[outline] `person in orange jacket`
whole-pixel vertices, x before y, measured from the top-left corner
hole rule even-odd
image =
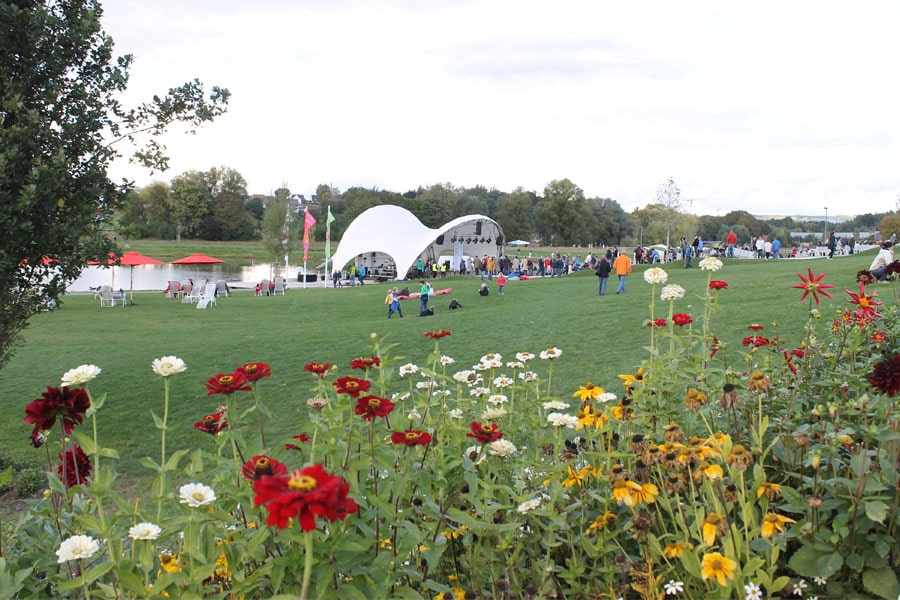
[[[632,271],[632,265],[630,260],[626,253],[620,253],[616,258],[612,265],[613,269],[617,274],[619,278],[619,283],[617,289],[616,294],[625,293],[625,284],[626,278]]]

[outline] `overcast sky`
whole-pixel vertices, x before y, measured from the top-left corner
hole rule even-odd
[[[900,56],[900,3],[893,1],[800,0],[743,2],[460,0],[105,0],[104,28],[115,39],[117,52],[135,54],[128,97],[135,102],[194,78],[230,89],[233,95],[228,113],[193,136],[168,135],[171,170],[155,176],[120,163],[111,173],[143,185],[193,169],[230,166],[246,177],[249,193],[269,193],[284,184],[295,193],[312,194],[321,182],[343,190],[356,186],[401,192],[438,183],[541,192],[551,180],[569,178],[588,196],[614,198],[628,211],[654,201],[659,186],[673,176],[691,213],[716,215],[739,209],[759,214],[845,215],[895,210],[900,186],[900,89],[897,61]]]

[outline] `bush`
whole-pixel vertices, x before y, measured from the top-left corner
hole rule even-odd
[[[13,481],[13,491],[18,497],[23,498],[31,497],[43,489],[47,488],[47,479],[45,471],[39,468],[29,467],[17,471],[14,476]]]

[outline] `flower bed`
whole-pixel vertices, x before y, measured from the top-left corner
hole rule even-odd
[[[749,331],[739,348],[724,347],[715,331],[726,326],[728,283],[711,277],[723,267],[717,258],[705,258],[698,265],[709,274],[699,313],[674,312],[685,291],[656,266],[644,272],[651,296],[643,358],[635,356],[635,371],[608,382],[571,382],[569,398],[550,395],[555,361],[566,361],[564,350],[553,348],[506,357],[490,353],[463,369],[440,349],[448,330],[425,331],[435,350],[416,363],[398,359],[397,345],[373,335],[370,350],[346,366],[329,364],[325,355],[305,366],[310,388],[298,405],[297,433],[289,440],[266,439],[265,383],[275,365],[248,363],[207,380],[210,406],[198,412],[196,448],[167,448],[169,396],[188,366],[180,357],[160,357],[150,367],[161,379],[162,401],[151,413],[160,442],[159,458],[142,460],[154,480],[151,498],[126,498],[117,487],[115,450],[101,446],[96,427],[104,401],[101,368],[88,364],[71,370],[24,410],[34,446],[44,448],[52,477],[45,498],[31,503],[27,516],[3,529],[0,588],[9,597],[152,597],[505,598],[717,598],[898,596],[897,470],[900,435],[894,398],[900,390],[900,360],[896,355],[896,314],[881,314],[881,303],[861,273],[858,292],[846,290],[848,308],[828,319],[816,307],[833,287],[809,270],[797,285],[809,316],[804,331],[774,336],[758,323],[740,324]]]

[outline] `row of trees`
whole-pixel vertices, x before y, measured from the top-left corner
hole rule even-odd
[[[585,197],[583,190],[568,179],[551,181],[541,195],[519,188],[507,193],[481,186],[470,188],[456,187],[449,183],[423,187],[404,193],[356,187],[343,192],[322,184],[316,190],[317,203],[303,206],[300,212],[288,210],[291,191],[283,186],[268,198],[248,197],[245,180],[236,170],[222,166],[205,172],[191,171],[174,177],[171,184],[155,183],[135,192],[127,200],[119,217],[122,233],[128,236],[172,238],[180,226],[182,236],[214,240],[239,240],[262,239],[274,258],[297,249],[303,228],[302,210],[311,210],[318,222],[312,236],[324,240],[326,211],[329,207],[335,217],[331,238],[339,240],[342,232],[359,214],[376,205],[393,204],[410,210],[427,226],[436,228],[457,217],[480,213],[499,222],[508,240],[523,239],[553,246],[624,245],[667,243],[676,244],[681,237],[692,239],[696,234],[707,240],[722,240],[734,229],[740,244],[750,243],[753,238],[763,235],[790,245],[792,231],[809,234],[803,241],[812,241],[816,235],[837,228],[845,232],[885,231],[886,236],[897,229],[894,214],[865,214],[839,224],[816,221],[796,221],[790,217],[762,220],[741,209],[719,216],[697,216],[683,212],[680,191],[671,178],[661,186],[654,201],[627,214],[613,198]]]

